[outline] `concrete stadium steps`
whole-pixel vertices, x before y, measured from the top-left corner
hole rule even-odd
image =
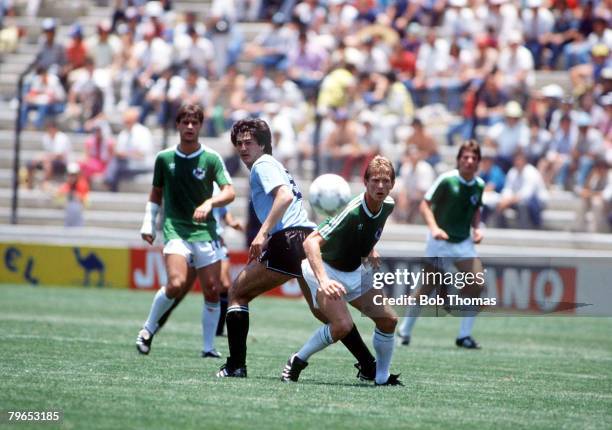
[[[130,193],[122,192],[116,193],[93,191],[89,193],[89,198],[86,212],[95,212],[100,211],[104,212],[123,213],[135,212],[142,214],[144,210],[144,206],[148,199],[148,193]],[[53,193],[43,191],[36,189],[31,190],[27,189],[20,189],[19,194],[19,208],[30,209],[60,208],[62,206],[57,203]],[[235,206],[237,212],[244,212],[240,208],[246,208],[248,204],[248,198],[243,195],[238,195],[232,204],[232,210]],[[9,189],[0,189],[0,200],[10,203],[12,196],[12,191]]]
[[[556,231],[557,232],[535,230],[495,229],[491,228],[484,231],[485,237],[481,246],[504,247],[510,247],[520,249],[536,247],[542,249],[552,250],[561,248],[566,249],[612,251],[612,235],[606,234],[580,233]],[[426,226],[414,225],[390,224],[385,227],[381,241],[397,243],[424,243],[428,230]]]

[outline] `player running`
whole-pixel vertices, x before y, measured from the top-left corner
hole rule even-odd
[[[372,289],[371,274],[362,263],[362,259],[367,258],[373,267],[378,268],[378,255],[374,248],[381,236],[386,221],[393,210],[395,202],[389,195],[395,181],[395,174],[391,161],[378,155],[369,164],[364,175],[365,192],[352,200],[340,213],[321,224],[303,243],[307,259],[302,262],[302,270],[315,306],[319,308],[329,322],[318,329],[299,351],[290,357],[280,377],[284,381],[297,381],[301,372],[308,364],[307,360],[315,353],[346,336],[353,325],[347,302],[372,319],[376,325],[373,337],[373,343],[376,354],[376,385],[402,385],[397,376],[389,373],[394,346],[394,334],[397,318],[389,306],[374,306],[375,293]]]
[[[483,234],[479,227],[480,221],[480,210],[485,183],[476,174],[481,157],[480,148],[475,141],[471,140],[462,144],[457,155],[457,169],[450,171],[439,176],[426,194],[420,206],[421,213],[429,229],[425,254],[428,261],[425,266],[425,271],[430,273],[449,269],[448,265],[454,264],[458,271],[466,273],[470,272],[475,275],[483,272],[482,263],[477,255],[474,244],[480,243],[483,238]],[[459,348],[478,349],[479,345],[471,336],[478,308],[462,307],[463,316],[456,344]],[[399,330],[402,345],[409,345],[411,333],[421,309],[417,304],[409,309],[405,320]],[[465,297],[479,297],[484,285],[473,282],[460,289],[460,294]],[[422,295],[429,295],[436,289],[437,285],[422,285],[411,294],[415,297]],[[473,232],[470,237],[470,226]]]
[[[217,374],[218,377],[247,377],[246,360],[247,348],[246,344],[249,327],[249,312],[248,303],[257,296],[296,277],[314,315],[320,317],[319,313],[312,306],[307,287],[302,278],[301,261],[305,258],[303,244],[304,239],[312,232],[315,226],[308,218],[302,204],[302,194],[286,168],[272,156],[271,133],[266,122],[258,119],[247,119],[236,122],[231,130],[231,140],[242,160],[250,171],[251,200],[256,214],[262,225],[250,247],[247,265],[234,280],[229,292],[229,303],[226,320],[230,356]],[[358,378],[365,380],[373,380],[376,366],[374,358],[362,340],[355,325],[348,327],[348,334],[343,343],[358,360]]]
[[[152,340],[159,327],[160,318],[172,307],[176,299],[182,298],[190,288],[197,276],[202,287],[205,303],[203,314],[204,338],[204,354],[214,351],[214,338],[220,311],[219,302],[220,276],[222,252],[212,214],[213,207],[225,206],[236,198],[231,179],[219,154],[199,143],[198,138],[204,115],[201,107],[194,104],[181,106],[176,118],[176,125],[180,135],[180,143],[175,147],[159,152],[156,157],[152,187],[141,230],[141,237],[150,244],[154,242],[156,218],[163,200],[165,216],[163,226],[165,245],[163,250],[167,275],[167,285],[159,289],[155,296],[147,319],[137,337],[136,346],[139,353],[146,354],[150,352]],[[220,187],[219,195],[213,196],[213,181]]]

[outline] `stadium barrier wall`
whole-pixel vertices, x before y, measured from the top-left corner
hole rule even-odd
[[[0,251],[3,263],[0,272],[0,283],[5,283],[38,286],[65,286],[99,288],[128,288],[138,290],[156,290],[167,281],[161,248],[119,248],[66,246],[43,244],[0,242]],[[609,259],[582,259],[542,257],[538,258],[484,261],[487,268],[487,297],[497,297],[500,308],[513,309],[530,313],[544,313],[561,312],[578,315],[612,315],[612,294],[610,289],[611,269],[612,265]],[[383,270],[393,272],[399,269],[420,270],[418,259],[408,257],[384,256],[383,261]],[[247,261],[247,251],[231,251],[229,255],[231,277],[235,277]],[[300,297],[301,293],[297,282],[293,281],[271,291],[270,295],[284,297]],[[200,292],[200,287],[197,283],[193,289]]]
[[[139,248],[116,248],[67,246],[43,244],[30,244],[0,242],[0,252],[3,264],[0,270],[0,283],[19,284],[37,286],[55,286],[109,288],[127,288],[139,290],[157,290],[167,279],[161,247]],[[231,277],[235,277],[246,263],[248,255],[246,251],[229,251]],[[269,292],[269,295],[285,297],[301,297],[301,292],[296,282],[290,282]],[[197,280],[193,291],[202,291]]]

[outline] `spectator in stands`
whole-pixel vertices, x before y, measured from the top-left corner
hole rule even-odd
[[[593,46],[590,52],[591,54],[590,62],[589,62],[575,66],[570,70],[570,76],[573,87],[582,88],[592,87],[600,81],[602,72],[606,67],[612,67],[612,60],[610,57],[610,48],[604,44],[598,44]]]
[[[397,220],[403,222],[414,223],[419,213],[419,206],[425,194],[432,184],[435,178],[435,173],[430,164],[423,160],[422,154],[418,147],[414,145],[408,145],[402,159],[402,163],[399,171],[399,175],[394,193],[396,200],[397,207],[394,213]]]
[[[40,44],[35,58],[34,63],[37,68],[43,68],[56,75],[61,79],[65,79],[62,73],[66,63],[65,48],[61,43],[55,41],[56,33],[56,21],[52,18],[45,18],[42,23],[42,29],[44,34],[44,38]]]
[[[491,75],[495,76],[494,70],[495,71],[498,58],[499,52],[490,39],[486,34],[482,33],[475,37],[475,42],[476,48],[473,52],[474,59],[473,60],[472,69],[468,71],[468,77],[473,80],[472,84],[479,86],[485,78]]]
[[[340,109],[332,113],[335,126],[322,145],[322,151],[326,166],[326,170],[332,173],[341,174],[345,179],[350,180],[355,165],[364,159],[364,149],[359,141],[358,128],[356,123],[350,117],[346,110]]]
[[[132,100],[131,105],[136,106],[141,106],[147,91],[164,71],[171,65],[172,55],[172,48],[163,40],[155,35],[155,28],[150,22],[143,25],[143,40],[136,43],[133,49],[133,54],[136,65],[136,71],[134,85],[132,89]]]
[[[545,158],[551,142],[552,136],[550,132],[541,126],[539,118],[535,116],[531,116],[529,119],[529,142],[525,149],[525,154],[529,163],[537,167],[541,159]]]
[[[545,183],[548,187],[554,182],[562,187],[567,186],[571,154],[576,144],[577,134],[577,129],[572,127],[572,120],[569,114],[565,114],[561,118],[558,129],[553,134],[549,149],[545,157],[541,159],[538,167],[543,177]]]
[[[482,222],[486,223],[489,217],[494,211],[501,198],[501,193],[504,187],[506,175],[500,167],[495,164],[496,153],[494,149],[489,147],[483,147],[481,153],[481,161],[479,166],[480,170],[478,173],[485,183],[485,187],[482,198],[483,202],[483,210],[481,216]]]
[[[285,18],[282,13],[278,13],[273,16],[271,26],[266,30],[258,34],[252,42],[246,45],[244,53],[247,60],[254,60],[255,64],[263,65],[268,70],[285,70],[287,67],[287,54],[296,48],[298,34],[291,26],[285,24]]]
[[[327,52],[324,48],[310,40],[307,32],[304,31],[299,34],[297,43],[288,53],[288,75],[300,88],[304,93],[306,98],[314,96],[328,68],[328,60],[329,56]]]
[[[112,27],[110,20],[106,19],[98,23],[96,34],[91,36],[86,40],[86,44],[88,51],[88,55],[93,61],[94,65],[96,82],[104,95],[104,110],[108,113],[112,112],[116,107],[115,102],[115,96],[113,88],[113,67],[118,57],[123,49],[129,49],[129,45],[124,47],[120,38],[116,35],[111,33]]]
[[[344,61],[343,65],[331,71],[323,78],[317,100],[317,112],[322,115],[326,114],[332,109],[336,109],[345,108],[354,95],[356,90],[356,76],[357,68],[354,63],[350,61]]]
[[[514,163],[507,176],[500,200],[496,208],[496,212],[499,226],[503,228],[508,226],[507,220],[504,213],[508,209],[514,209],[517,213],[517,227],[522,229],[535,228],[540,228],[542,225],[542,212],[548,198],[548,193],[541,175],[539,171],[533,166],[528,163],[525,154],[519,150],[514,157]]]
[[[106,123],[98,122],[93,125],[90,136],[85,140],[84,149],[84,157],[79,163],[82,177],[89,182],[97,176],[104,176],[108,164],[112,156],[115,144],[114,140],[111,135],[110,126]]]
[[[88,200],[89,189],[89,185],[86,179],[82,177],[80,170],[79,164],[74,162],[68,164],[66,171],[67,175],[67,179],[59,188],[56,193],[56,199],[59,200],[64,207],[64,226],[69,227],[80,227],[84,225],[83,212]]]
[[[186,87],[186,82],[184,78],[176,73],[177,67],[171,66],[165,70],[152,86],[147,93],[144,100],[139,120],[140,124],[146,124],[146,119],[151,111],[155,112],[157,117],[157,125],[162,127],[166,124],[170,125],[181,104],[187,102],[187,99],[201,95],[196,93],[190,94],[185,91]],[[194,69],[193,73],[197,81],[198,72]],[[204,99],[199,99],[197,102],[203,105]],[[206,86],[204,91],[208,91]],[[182,95],[186,99],[181,99]],[[195,90],[195,87],[189,88]]]
[[[552,114],[548,130],[554,135],[560,126],[560,121],[562,117],[567,115],[570,120],[570,124],[575,131],[577,131],[576,127],[575,122],[579,113],[574,107],[575,99],[571,96],[565,96],[561,101],[560,107],[552,113]]]
[[[508,37],[512,31],[520,28],[520,19],[516,5],[512,2],[505,0],[488,0],[486,11],[484,11],[484,16],[483,23],[485,28],[490,34],[496,44],[505,45]]]
[[[251,76],[246,79],[244,88],[245,96],[245,104],[241,107],[252,115],[257,117],[263,110],[263,106],[264,104],[272,101],[271,95],[275,85],[273,81],[266,75],[266,71],[264,65],[257,65],[252,72]]]
[[[554,17],[554,25],[550,31],[541,36],[541,40],[544,46],[549,52],[548,60],[546,61],[545,68],[549,69],[556,69],[559,65],[559,59],[565,47],[577,37],[578,31],[579,21],[572,11],[568,6],[568,0],[554,0],[552,13]]]
[[[505,107],[509,100],[508,94],[500,88],[498,77],[494,74],[489,74],[484,78],[484,82],[478,90],[476,94],[476,125],[484,125],[488,127],[492,126],[503,121]]]
[[[585,112],[581,112],[577,120],[578,132],[575,145],[571,153],[570,174],[575,173],[574,183],[577,188],[582,188],[593,166],[595,159],[603,153],[603,137],[600,131],[593,127],[591,116]]]
[[[579,21],[577,30],[573,38],[572,42],[566,45],[563,50],[563,55],[565,58],[565,69],[569,69],[577,64],[585,63],[588,59],[588,53],[591,48],[590,44],[586,39],[592,34],[594,26],[594,8],[593,1],[587,1],[582,6],[579,16]]]
[[[581,200],[576,223],[576,228],[581,231],[598,232],[610,232],[610,223],[609,216],[611,212],[612,192],[612,171],[607,161],[602,157],[597,157],[594,161],[592,170],[582,186],[577,188],[576,191]]]
[[[130,108],[124,112],[123,116],[124,128],[120,133],[117,139],[117,144],[113,152],[113,156],[107,167],[105,178],[105,182],[108,188],[114,192],[118,192],[120,180],[130,178],[138,174],[150,171],[154,154],[152,136],[148,128],[137,122],[139,115],[138,109]]]
[[[296,137],[295,129],[292,124],[292,120],[289,111],[285,109],[278,103],[267,103],[264,107],[265,114],[264,118],[269,125],[272,132],[272,140],[274,157],[278,159],[284,166],[295,167],[295,162],[297,154]]]
[[[442,38],[438,38],[438,29],[434,27],[427,30],[427,35],[425,41],[420,47],[417,55],[415,80],[413,80],[412,87],[414,91],[415,99],[418,106],[423,106],[424,104],[441,103],[440,84],[439,79],[445,72],[449,64],[449,44],[447,40]]]
[[[70,140],[66,134],[58,129],[57,123],[53,120],[49,120],[46,124],[46,133],[44,134],[42,144],[43,148],[43,152],[27,163],[27,184],[28,188],[32,189],[34,185],[34,178],[35,170],[43,170],[44,177],[42,185],[42,189],[47,189],[50,181],[54,176],[63,175],[66,171],[66,167],[71,156],[72,149]]]
[[[497,65],[501,80],[502,89],[512,98],[518,100],[523,104],[530,90],[535,82],[534,65],[533,58],[531,52],[521,44],[523,40],[521,33],[516,30],[510,32],[507,38],[507,46],[501,49]]]
[[[70,35],[71,40],[66,44],[66,57],[67,63],[65,67],[65,72],[66,76],[69,76],[71,72],[84,67],[87,56],[87,48],[83,39],[83,31],[81,26],[79,23],[75,23],[71,28],[69,36]]]
[[[50,73],[44,66],[38,66],[35,75],[31,80],[28,92],[24,95],[24,101],[20,115],[21,127],[24,128],[27,124],[30,110],[37,110],[37,118],[34,123],[37,129],[42,129],[47,121],[48,117],[54,117],[64,111],[66,95],[63,87],[57,75]]]
[[[523,119],[523,111],[519,103],[515,101],[509,101],[504,108],[504,121],[493,125],[489,130],[485,138],[485,145],[492,146],[497,149],[497,159],[496,163],[506,172],[510,169],[514,155],[518,149],[523,149],[528,145],[529,139],[529,130]]]
[[[68,118],[77,120],[79,132],[91,129],[93,123],[103,118],[104,114],[103,110],[104,106],[104,95],[102,90],[98,84],[95,74],[94,61],[90,58],[85,59],[85,66],[71,87],[68,97],[68,103],[67,114]]]
[[[546,7],[544,7],[542,0],[526,0],[526,8],[522,10],[521,18],[523,30],[525,38],[525,45],[532,54],[535,68],[540,69],[543,51],[545,44],[547,35],[553,30],[555,21],[552,12]]]
[[[177,55],[177,60],[183,67],[196,69],[201,76],[209,79],[217,77],[217,73],[215,69],[215,53],[213,44],[209,39],[202,37],[195,26],[192,25],[186,28],[186,33],[176,35],[174,45]]]
[[[236,27],[238,12],[235,0],[213,0],[209,10],[209,15],[207,19],[207,28],[209,35],[214,47],[216,64],[215,67],[218,76],[223,76],[227,67],[236,63],[238,56],[242,50],[242,37]]]
[[[540,119],[544,121],[544,127],[549,131],[554,112],[559,108],[564,95],[563,89],[558,84],[550,84],[541,88],[541,94],[543,98],[542,103],[544,111],[538,114]]]
[[[412,125],[413,131],[406,141],[407,146],[415,146],[419,151],[419,156],[433,167],[435,167],[442,160],[438,150],[436,141],[425,129],[422,120],[418,118],[413,118]]]

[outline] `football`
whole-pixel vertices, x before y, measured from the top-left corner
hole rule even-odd
[[[309,202],[316,212],[324,216],[333,216],[351,200],[351,193],[349,185],[342,177],[334,174],[325,174],[316,178],[312,183],[309,189]]]

